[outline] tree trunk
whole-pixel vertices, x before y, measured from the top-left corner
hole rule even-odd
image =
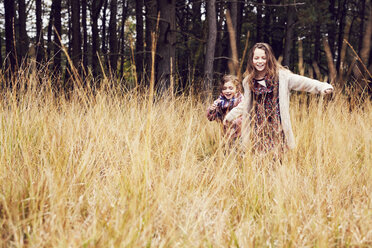
[[[44,59],[44,41],[43,36],[42,17],[42,1],[40,0],[36,0],[36,58],[37,64],[41,64]]]
[[[372,3],[370,3],[369,10],[368,19],[363,37],[362,48],[360,54],[361,59],[363,63],[367,66],[368,64],[371,47],[372,31]]]
[[[67,2],[67,9],[68,19],[69,21],[67,26],[68,40],[68,53],[71,58],[72,52],[72,46],[73,42],[72,33],[72,19],[71,2],[74,0],[66,0]]]
[[[347,10],[347,0],[341,1],[343,0],[340,0],[339,3],[339,9],[340,7],[339,16],[339,20],[338,35],[337,48],[337,52],[338,56],[337,57],[336,69],[338,72],[340,68],[341,58],[340,56],[343,42],[345,25],[346,16],[348,11]]]
[[[145,3],[146,18],[145,21],[146,27],[145,31],[146,49],[146,63],[145,61],[146,67],[146,74],[150,76],[151,70],[151,48],[152,50],[151,43],[152,45],[151,34],[153,31],[154,33],[156,29],[157,15],[157,1],[155,0],[146,0]]]
[[[191,1],[192,5],[192,18],[191,22],[192,28],[192,33],[194,34],[198,34],[201,30],[201,5],[202,1],[198,0],[193,0]]]
[[[364,33],[363,30],[364,32],[365,14],[366,0],[361,0],[360,2],[359,13],[359,17],[361,21],[360,23],[359,30],[359,37],[358,50],[359,54],[361,52]]]
[[[314,42],[314,55],[312,59],[313,63],[315,61],[318,66],[320,59],[321,40],[321,24],[323,17],[322,15],[321,17],[321,13],[317,13],[316,16],[316,20],[314,36],[315,41]],[[321,0],[317,0],[316,3],[319,6],[321,4]],[[321,80],[319,77],[318,79],[316,74],[316,78],[319,80]]]
[[[262,42],[263,40],[263,29],[262,20],[262,16],[263,10],[262,12],[263,4],[262,6],[263,1],[261,0],[257,0],[257,6],[256,4],[257,11],[256,28],[256,42]]]
[[[283,65],[286,66],[290,66],[291,52],[293,41],[293,36],[295,24],[294,16],[295,12],[295,8],[292,6],[288,6],[287,9],[287,17],[286,32],[285,45],[283,57]]]
[[[203,61],[204,53],[203,55],[204,44],[203,40],[206,40],[206,35],[204,31],[206,27],[203,22],[201,18],[202,8],[202,1],[198,0],[191,0],[191,14],[190,19],[188,24],[191,28],[192,36],[197,38],[190,38],[187,43],[187,55],[189,59],[187,61],[183,60],[185,66],[181,70],[181,77],[185,79],[189,77],[189,80],[182,80],[182,89],[185,89],[187,87],[187,83],[191,82],[192,85],[196,78],[203,76],[203,69],[204,59]]]
[[[5,18],[5,30],[6,50],[6,57],[8,57],[7,67],[10,67],[11,70],[14,71],[16,64],[16,53],[14,45],[14,39],[13,32],[15,13],[15,8],[14,1],[12,0],[4,0]]]
[[[67,52],[71,59],[72,61],[72,48],[73,44],[72,31],[72,19],[71,2],[74,0],[66,0],[67,12],[68,21],[67,26],[68,44],[67,48]],[[62,88],[69,90],[73,89],[73,81],[71,77],[71,73],[69,72],[72,72],[71,66],[75,68],[73,61],[72,64],[68,61],[66,59],[65,73],[66,77],[65,78],[65,83]]]
[[[127,18],[128,6],[128,2],[127,0],[123,0],[122,11],[121,30],[120,41],[121,39],[120,52],[121,56],[120,65],[120,74],[122,78],[124,75],[124,58],[125,58],[124,54],[125,48],[124,43],[125,45],[124,38],[125,39],[124,35],[125,27],[125,23]]]
[[[88,58],[88,44],[87,25],[87,1],[83,0],[82,3],[82,20],[83,38],[83,53],[82,57],[83,63],[84,71],[87,72],[89,63]]]
[[[315,26],[315,30],[314,37],[315,41],[314,42],[314,52],[313,61],[314,61],[318,62],[320,57],[320,39],[321,39],[320,20],[318,20]]]
[[[18,61],[22,63],[22,60],[26,58],[26,55],[28,51],[29,45],[29,40],[26,29],[26,7],[25,0],[19,0],[18,3],[19,24],[19,30],[18,49]]]
[[[3,61],[2,52],[1,50],[3,49],[0,49],[0,60],[0,65],[3,65]],[[1,31],[0,34],[0,48],[2,47],[2,40]]]
[[[236,31],[237,43],[237,47],[238,53],[240,52],[241,44],[241,38],[242,30],[243,18],[244,2],[238,1],[237,6],[238,11],[237,16],[237,24]]]
[[[115,75],[117,74],[117,56],[118,50],[117,29],[117,0],[111,0],[110,7],[110,13],[109,30],[109,34],[110,60],[110,66],[112,74]]]
[[[104,3],[102,17],[102,33],[101,37],[102,41],[102,45],[101,50],[103,54],[106,61],[107,63],[107,47],[106,43],[107,39],[106,30],[106,19],[107,15],[108,0],[104,0]]]
[[[328,24],[327,23],[328,31],[328,40],[331,52],[333,57],[334,57],[335,51],[334,44],[335,46],[335,41],[336,33],[335,35],[336,28],[337,16],[335,12],[335,1],[337,0],[330,0],[329,3],[328,11],[330,14],[330,19],[333,21]]]
[[[212,91],[213,71],[214,57],[215,51],[216,39],[217,35],[216,10],[215,6],[216,0],[209,0],[207,3],[207,13],[208,31],[208,35],[206,53],[204,67],[204,88],[206,92]]]
[[[137,0],[136,3],[136,51],[135,58],[136,70],[138,77],[138,84],[139,86],[142,82],[143,70],[143,65],[144,61],[143,60],[144,45],[143,38],[144,40],[143,33],[143,0]]]
[[[98,59],[97,54],[99,51],[99,37],[98,20],[100,11],[102,7],[103,3],[104,0],[93,0],[92,3],[91,9],[92,29],[92,50],[91,59],[93,72],[93,76],[95,77],[100,74],[98,72],[100,71],[99,67],[99,63]]]
[[[371,75],[372,63],[370,62],[372,54],[371,44],[372,34],[372,4],[370,1],[369,5],[368,18],[365,29],[360,55],[363,65],[360,65],[360,70],[363,74],[357,73],[356,73],[359,83],[368,85],[367,80],[362,80],[362,76],[363,77],[368,74]],[[367,79],[371,79],[367,75]],[[371,91],[371,88],[368,89]]]
[[[175,68],[176,38],[175,27],[176,29],[176,15],[175,0],[158,0],[158,6],[160,14],[159,33],[158,47],[158,51],[159,59],[157,63],[157,85],[159,90],[162,91],[169,88],[171,79],[171,73],[174,73]]]
[[[227,30],[224,30],[225,16],[225,12],[224,3],[221,1],[216,1],[216,6],[217,14],[216,12],[217,20],[217,30],[220,30],[220,32],[217,32],[215,55],[215,57],[219,57],[219,59],[214,62],[215,71],[221,72],[226,69],[227,65],[226,59],[221,59],[229,55],[225,54],[228,41],[227,42],[228,37],[229,36],[225,34]],[[202,39],[207,39],[208,34],[206,31],[202,33],[207,33],[207,35]],[[204,59],[204,65],[205,63],[205,57]]]
[[[54,70],[59,71],[60,71],[61,67],[61,50],[60,52],[61,47],[61,43],[59,37],[60,37],[62,32],[61,17],[61,0],[53,0],[53,4],[54,10],[53,8],[54,22],[54,28],[55,26],[54,35]]]
[[[235,40],[234,41],[230,40],[230,42],[229,57],[232,58],[233,56],[233,51],[231,50],[234,46],[237,51],[237,38],[238,40],[239,36],[237,36],[237,30],[238,12],[238,5],[237,0],[233,0],[231,1],[230,1],[229,5],[228,5],[230,13],[231,21],[232,26],[235,38]],[[232,44],[233,43],[235,44]]]
[[[334,64],[333,61],[332,52],[331,54],[330,46],[328,42],[325,38],[323,38],[323,42],[324,48],[326,55],[326,57],[328,65],[329,75],[330,83],[333,84],[336,78],[337,74],[337,72]]]
[[[81,57],[81,43],[80,22],[80,1],[78,0],[72,0],[71,3],[71,7],[72,37],[72,47],[71,56],[73,64],[75,68],[78,68],[80,63]]]
[[[49,16],[49,20],[47,34],[47,44],[46,59],[47,61],[51,61],[53,57],[52,53],[53,49],[52,39],[53,33],[54,13],[53,15],[54,9],[54,3],[52,2],[51,8]]]
[[[263,38],[264,42],[265,42],[272,45],[274,52],[275,51],[274,47],[273,46],[276,45],[271,42],[272,34],[272,20],[271,22],[272,16],[272,10],[269,6],[265,5],[264,8],[264,19],[263,34]],[[272,4],[272,0],[265,0],[265,4]]]

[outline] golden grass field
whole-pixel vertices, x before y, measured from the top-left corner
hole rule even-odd
[[[155,101],[149,113],[146,94],[138,95],[130,91],[123,92],[114,88],[98,91],[94,96],[76,89],[69,99],[54,96],[49,87],[50,80],[44,77],[42,86],[36,86],[35,74],[21,76],[18,90],[3,92],[0,101],[0,180],[0,223],[1,247],[372,247],[372,104],[369,99],[351,108],[346,96],[338,91],[331,100],[304,94],[293,94],[291,101],[291,117],[297,144],[296,150],[285,152],[281,165],[268,156],[264,157],[225,148],[218,123],[207,121],[205,114],[207,103],[190,96],[168,97]],[[22,87],[27,80],[28,88]]]

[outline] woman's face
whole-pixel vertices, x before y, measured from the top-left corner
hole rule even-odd
[[[235,85],[230,81],[229,81],[225,83],[224,84],[222,89],[222,93],[226,99],[230,100],[231,99],[234,97],[237,91],[237,89]]]
[[[266,68],[267,60],[266,53],[263,49],[257,48],[256,48],[253,54],[253,65],[257,72],[265,72]]]

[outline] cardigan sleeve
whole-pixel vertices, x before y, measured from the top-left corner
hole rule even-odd
[[[244,113],[245,105],[245,96],[242,101],[235,107],[226,115],[225,119],[230,122],[237,118]]]
[[[290,90],[300,91],[304,91],[315,94],[325,94],[326,89],[333,89],[333,86],[327,83],[318,81],[318,80],[307,78],[309,77],[302,76],[288,72],[289,73],[288,78],[288,86]]]

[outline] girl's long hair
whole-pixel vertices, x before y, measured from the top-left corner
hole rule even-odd
[[[253,80],[255,76],[256,70],[253,64],[253,59],[254,51],[257,49],[261,49],[265,51],[267,61],[266,64],[266,78],[267,78],[276,82],[278,81],[279,73],[279,69],[284,68],[284,67],[279,64],[275,57],[272,49],[270,45],[266,43],[256,43],[250,50],[248,54],[247,60],[247,66],[246,70],[244,74],[244,77],[248,77],[248,82],[250,89],[253,89]]]

